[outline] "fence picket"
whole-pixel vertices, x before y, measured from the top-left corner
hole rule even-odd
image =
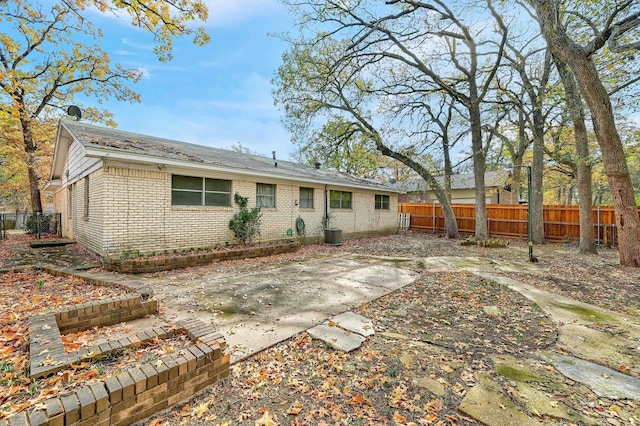
[[[494,236],[521,237],[526,238],[528,234],[527,205],[505,205],[489,204],[487,208],[487,217],[489,225],[489,235]],[[543,215],[545,238],[551,240],[579,239],[579,206],[564,206],[548,205],[543,207]],[[435,232],[444,232],[444,218],[439,204],[413,203],[399,203],[399,213],[410,213],[410,229]],[[597,206],[593,208],[594,226],[594,233],[599,243],[615,244],[615,215],[614,208],[610,206]],[[453,204],[452,208],[456,217],[459,233],[475,233],[475,205],[469,204]]]

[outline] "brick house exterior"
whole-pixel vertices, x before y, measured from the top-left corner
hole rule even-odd
[[[518,199],[516,194],[511,195],[510,186],[511,175],[509,171],[503,170],[497,171],[489,171],[485,173],[485,182],[486,204],[518,204]],[[412,203],[438,203],[436,196],[427,183],[421,178],[413,178],[403,182],[396,182],[393,186],[397,189],[402,190],[406,193],[399,195],[399,202]],[[475,183],[473,173],[467,174],[459,174],[451,176],[451,204],[475,204]],[[444,178],[440,176],[436,178],[441,185],[444,186]]]
[[[74,238],[82,245],[103,256],[118,256],[124,252],[137,251],[148,253],[220,246],[237,242],[228,225],[230,220],[240,207],[232,200],[235,193],[249,198],[249,207],[255,206],[259,197],[262,208],[261,233],[256,241],[273,241],[299,236],[296,227],[299,217],[305,222],[305,241],[322,241],[326,218],[328,227],[342,229],[343,238],[393,232],[397,231],[397,200],[399,191],[379,182],[352,177],[327,169],[231,151],[174,141],[76,122],[63,120],[59,123],[50,179],[45,189],[53,195],[55,211],[62,214],[62,230],[65,237]]]

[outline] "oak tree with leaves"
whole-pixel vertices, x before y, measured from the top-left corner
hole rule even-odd
[[[24,153],[23,159],[26,165],[32,211],[42,212],[42,204],[40,190],[42,150],[52,146],[53,132],[39,132],[40,125],[49,122],[81,94],[100,103],[109,98],[139,103],[139,95],[128,87],[140,79],[141,73],[136,69],[127,69],[111,63],[108,53],[99,47],[101,32],[92,25],[85,15],[89,7],[96,7],[104,13],[128,13],[132,19],[132,25],[143,28],[154,34],[156,41],[155,52],[161,61],[171,59],[172,40],[175,36],[194,35],[194,43],[203,44],[209,40],[202,28],[193,27],[189,24],[196,19],[204,20],[208,17],[206,8],[201,0],[144,0],[109,2],[94,0],[64,0],[41,4],[35,1],[9,0],[0,4],[0,111],[14,121]],[[83,114],[87,119],[115,124],[106,110],[88,107],[83,109]]]

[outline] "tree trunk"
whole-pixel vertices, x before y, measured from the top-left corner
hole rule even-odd
[[[431,187],[441,207],[443,213],[445,224],[445,233],[448,238],[455,239],[459,238],[459,235],[456,218],[446,195],[442,188],[435,178],[421,165],[407,156],[392,150],[382,143],[378,138],[376,141],[376,148],[384,155],[395,159],[401,162],[413,170],[420,174]]]
[[[579,197],[580,238],[579,249],[581,253],[588,253],[597,254],[597,243],[594,230],[592,195],[592,168],[588,142],[588,135],[585,120],[585,116],[579,91],[573,75],[564,62],[554,57],[560,77],[564,86],[566,104],[573,121],[577,160],[577,186]]]
[[[480,109],[478,103],[472,100],[469,106],[471,134],[472,138],[473,162],[474,173],[475,193],[476,210],[475,219],[475,240],[480,241],[487,240],[488,236],[486,207],[485,181],[484,177],[486,166],[485,154],[482,141],[481,124]]]
[[[512,204],[519,204],[520,196],[521,181],[522,171],[522,157],[518,156],[512,158],[513,171],[512,172],[512,179],[511,196]]]
[[[624,266],[640,267],[640,224],[631,181],[621,140],[615,125],[610,98],[598,75],[595,65],[591,59],[591,53],[582,48],[569,39],[560,24],[556,3],[548,0],[534,0],[533,3],[537,13],[541,29],[551,51],[571,68],[581,91],[590,109],[597,140],[602,154],[604,167],[613,198],[616,217],[620,262]]]
[[[519,149],[522,147],[526,147],[528,144],[526,140],[527,138],[525,127],[524,111],[520,106],[518,113],[518,136],[517,151],[513,153],[512,157],[513,175],[512,181],[511,204],[519,204],[520,198],[522,163],[524,153],[527,149]]]
[[[534,125],[533,134],[534,138],[533,147],[533,163],[531,169],[531,181],[532,187],[530,192],[532,199],[528,201],[531,205],[533,232],[533,241],[537,244],[543,244],[545,240],[543,217],[543,192],[542,188],[544,161],[543,162],[544,152],[544,118],[542,114],[541,106],[538,102],[534,100],[533,119]]]
[[[31,121],[27,118],[22,118],[21,116],[20,121],[22,130],[24,151],[27,153],[27,165],[32,213],[42,213],[42,206],[40,189],[39,184],[39,178],[37,170],[37,163],[38,159],[36,154],[37,146],[34,141],[31,126]]]
[[[449,204],[451,203],[451,185],[452,167],[449,148],[449,144],[447,136],[443,134],[443,142],[444,164],[444,178],[445,188],[444,188]]]
[[[578,62],[574,65],[568,62],[574,72],[577,81],[591,111],[593,121],[597,139],[601,150],[604,166],[614,203],[620,260],[622,265],[640,267],[640,220],[637,210],[632,183],[626,162],[626,158],[620,137],[616,127],[609,96],[598,76],[596,68],[591,60],[586,59]]]

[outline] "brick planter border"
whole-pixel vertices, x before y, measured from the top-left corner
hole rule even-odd
[[[178,332],[184,332],[194,344],[179,353],[164,356],[154,363],[146,363],[71,392],[53,397],[27,411],[20,412],[0,420],[0,426],[28,425],[73,426],[126,426],[141,420],[159,411],[166,409],[229,376],[230,355],[224,353],[227,346],[223,335],[215,331],[213,327],[196,320],[178,322],[175,327],[170,325],[144,330],[133,335],[72,353],[65,352],[61,336],[67,333],[85,330],[96,326],[109,325],[138,318],[156,312],[158,308],[157,300],[152,299],[153,291],[139,280],[118,276],[119,282],[112,282],[113,276],[47,267],[36,268],[54,275],[79,277],[95,285],[124,287],[134,293],[128,295],[64,307],[55,311],[28,317],[31,378],[45,377],[68,367],[72,363],[83,360],[94,359],[159,338],[167,338]]]
[[[206,265],[216,261],[261,257],[270,255],[296,251],[300,245],[295,241],[290,241],[282,243],[270,245],[240,248],[225,249],[218,251],[206,253],[197,253],[156,258],[147,258],[117,259],[109,257],[104,257],[104,267],[108,270],[132,274],[148,273],[164,271],[182,268]]]
[[[140,296],[135,295],[129,296],[125,295],[117,298],[107,299],[101,302],[92,302],[66,307],[51,313],[30,316],[28,320],[29,328],[30,378],[34,379],[45,377],[68,367],[69,364],[84,360],[96,358],[102,355],[131,346],[137,343],[149,341],[153,338],[138,332],[138,339],[132,340],[115,341],[103,344],[98,347],[90,348],[72,353],[65,353],[63,342],[60,335],[87,330],[94,327],[111,325],[140,318],[157,312],[158,306],[157,300],[141,300]],[[153,337],[167,338],[167,331],[158,331]]]
[[[178,322],[178,331],[184,331],[195,344],[178,353],[164,356],[154,363],[146,363],[69,393],[51,398],[32,410],[15,414],[0,422],[0,426],[25,425],[76,426],[126,426],[143,419],[159,411],[166,409],[225,378],[229,375],[229,355],[223,355],[226,344],[223,336],[211,327],[197,320],[192,320],[187,322]],[[171,333],[163,329],[157,331]]]

